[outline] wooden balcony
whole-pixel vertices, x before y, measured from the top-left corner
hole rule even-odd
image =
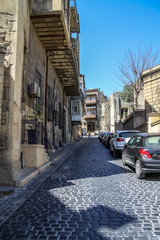
[[[87,119],[85,120],[90,119],[96,119],[97,118],[96,115],[84,115],[84,119]]]
[[[86,105],[96,105],[97,102],[96,99],[94,100],[88,100],[84,101],[86,102]]]
[[[39,0],[34,0],[34,8],[31,17],[32,22],[43,45],[47,52],[51,62],[58,76],[64,87],[65,91],[68,96],[75,96],[80,94],[79,85],[79,78],[78,80],[79,72],[79,48],[77,51],[76,46],[78,46],[71,41],[70,36],[70,32],[67,15],[67,11],[63,5],[64,1],[62,0],[57,0],[52,6],[51,1],[47,0],[43,1],[43,4],[38,1]]]

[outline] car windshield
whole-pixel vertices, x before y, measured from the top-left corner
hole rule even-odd
[[[129,138],[136,134],[136,132],[123,132],[118,135],[120,136],[118,137]]]
[[[144,146],[146,147],[155,146],[159,146],[160,148],[160,136],[151,136],[144,138]]]

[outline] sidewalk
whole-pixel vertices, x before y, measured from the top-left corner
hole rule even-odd
[[[17,209],[34,193],[41,183],[42,183],[52,174],[69,158],[79,145],[81,141],[77,141],[72,143],[67,144],[62,148],[58,150],[53,153],[49,153],[49,166],[42,172],[37,175],[37,171],[35,177],[30,181],[23,187],[22,188],[18,187],[12,187],[8,186],[4,187],[0,186],[0,225]]]

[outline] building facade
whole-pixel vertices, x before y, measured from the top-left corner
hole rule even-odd
[[[71,96],[80,96],[79,79],[79,18],[75,0],[41,0],[24,0],[20,1],[16,0],[2,0],[0,3],[0,13],[1,23],[0,30],[1,34],[0,41],[0,126],[0,183],[4,183],[12,185],[18,184],[18,180],[24,170],[31,169],[37,169],[41,170],[48,166],[48,157],[45,149],[55,149],[72,140]]]
[[[160,65],[158,65],[154,67],[143,72],[142,75],[144,86],[144,96],[145,104],[146,116],[147,130],[149,133],[152,132],[160,132]]]
[[[108,98],[105,96],[104,96],[103,92],[100,91],[100,89],[89,89],[86,91],[85,104],[85,114],[83,118],[83,122],[82,127],[83,134],[86,134],[90,132],[91,134],[95,134],[93,133],[97,132],[102,129],[105,129],[106,125],[105,120],[105,108],[107,104]]]
[[[143,89],[141,90],[138,102],[138,109],[137,109],[130,114],[124,123],[124,129],[133,129],[133,128],[138,130],[141,132],[150,132],[148,133],[155,132],[160,132],[160,65],[154,67],[143,72],[141,76],[142,76],[143,84]]]
[[[112,94],[111,94],[109,98],[108,103],[106,110],[106,117],[107,127],[107,131],[114,132],[117,130],[123,130],[123,122],[127,116],[131,113],[131,107],[129,103],[123,101],[120,96],[121,93],[120,92],[116,92]]]

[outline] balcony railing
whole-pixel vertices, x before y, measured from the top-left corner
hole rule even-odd
[[[97,103],[96,99],[94,100],[86,100],[86,105],[93,105]]]
[[[86,115],[85,114],[84,119],[96,119],[96,115]]]

